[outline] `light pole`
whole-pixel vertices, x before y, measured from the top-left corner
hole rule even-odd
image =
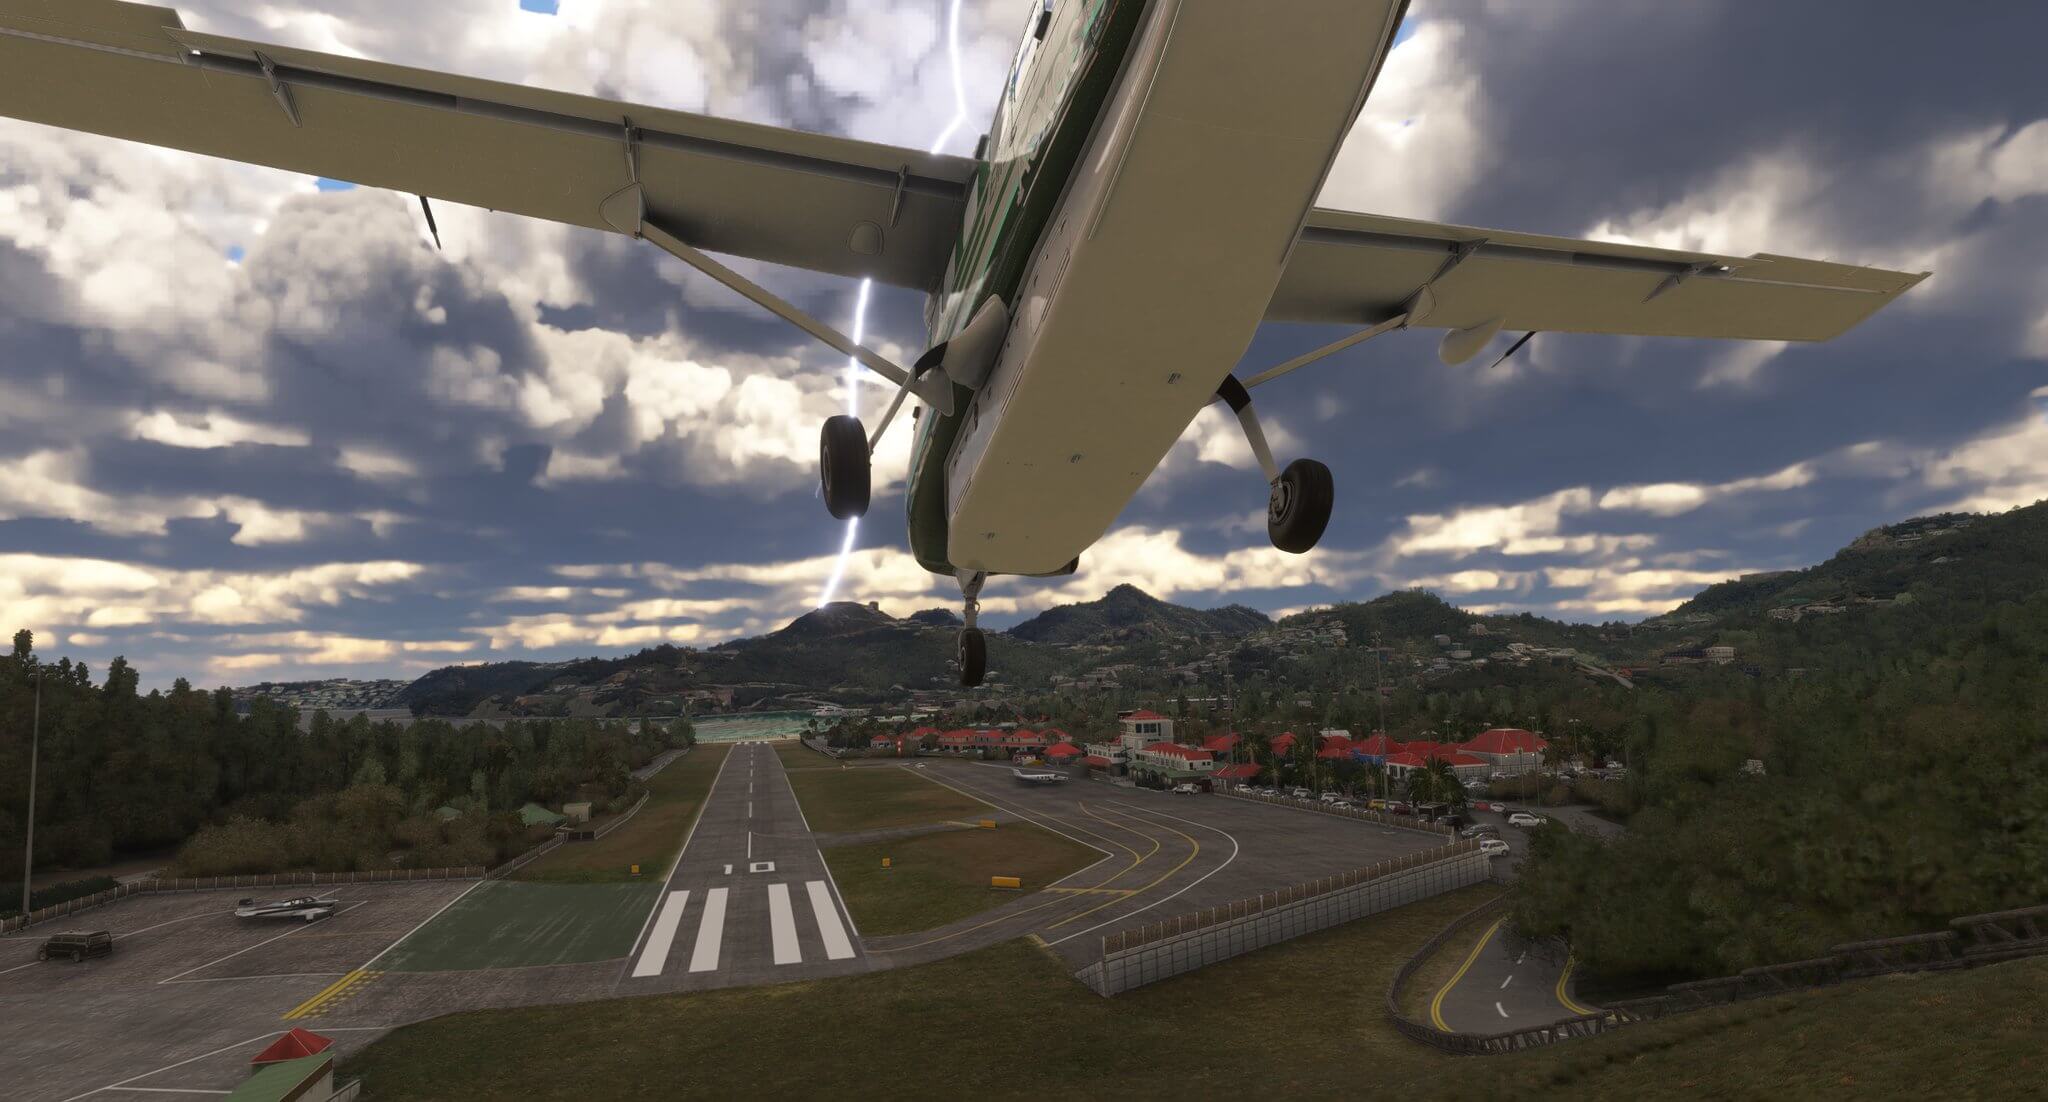
[[[33,845],[33,829],[37,773],[37,758],[39,750],[39,725],[41,670],[39,665],[37,671],[32,720],[32,743],[27,810],[26,836],[21,910],[25,917],[30,910]]]

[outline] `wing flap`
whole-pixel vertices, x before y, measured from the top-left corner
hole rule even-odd
[[[186,31],[173,11],[103,0],[0,0],[0,115],[603,230],[602,202],[638,177],[648,211],[706,250],[921,289],[937,285],[957,234],[974,161],[899,148]],[[287,113],[264,71],[267,59],[295,109]]]
[[[1813,341],[1832,338],[1876,311],[1926,276],[1766,254],[1742,257],[1476,228],[1319,209],[1311,214],[1266,315],[1271,320],[1366,324],[1399,311],[1422,285],[1429,284],[1436,305],[1415,325],[1461,329],[1501,318],[1504,329],[1636,335]],[[1470,254],[1456,261],[1461,246]]]

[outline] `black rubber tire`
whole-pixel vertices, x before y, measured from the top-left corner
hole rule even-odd
[[[821,431],[820,456],[821,492],[829,512],[835,518],[844,520],[864,516],[870,501],[870,458],[866,433],[860,419],[849,415],[836,415],[826,420]]]
[[[84,958],[84,954],[82,950],[73,950],[70,955],[71,960],[74,964],[82,962]]]
[[[980,628],[961,628],[958,644],[958,655],[961,667],[960,681],[963,687],[975,687],[982,683],[986,670],[986,638]]]
[[[1334,506],[1334,489],[1332,475],[1326,465],[1311,459],[1297,459],[1288,465],[1272,488],[1269,500],[1268,527],[1269,538],[1275,547],[1288,553],[1301,554],[1315,548],[1327,526]]]

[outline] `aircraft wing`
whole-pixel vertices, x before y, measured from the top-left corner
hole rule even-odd
[[[975,161],[193,32],[168,8],[103,0],[0,0],[0,115],[603,230],[635,231],[639,198],[648,217],[696,248],[924,290],[938,285],[958,231]]]
[[[1810,341],[1834,338],[1926,277],[1915,274],[1765,254],[1735,257],[1441,224],[1319,208],[1310,213],[1267,311],[1266,320],[1370,324],[1395,315],[1426,284],[1434,303],[1412,325],[1459,329],[1500,321],[1503,330]]]

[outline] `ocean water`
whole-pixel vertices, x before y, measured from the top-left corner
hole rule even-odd
[[[742,715],[703,717],[692,720],[696,738],[704,742],[727,742],[757,739],[792,738],[802,734],[811,715],[808,711],[767,712]]]

